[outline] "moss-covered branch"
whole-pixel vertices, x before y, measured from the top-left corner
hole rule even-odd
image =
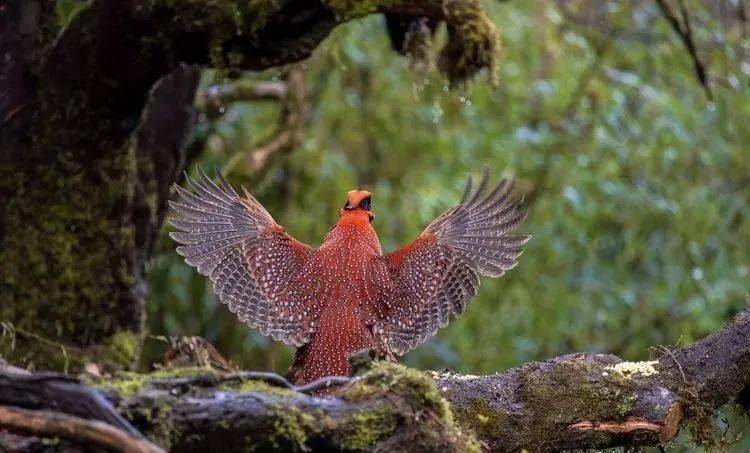
[[[696,442],[711,443],[712,415],[719,406],[737,400],[750,389],[750,313],[744,312],[722,330],[683,350],[667,351],[656,360],[647,362],[624,362],[614,356],[601,354],[572,354],[541,362],[531,362],[496,375],[474,376],[451,373],[425,373],[389,363],[379,363],[347,383],[328,392],[325,398],[312,396],[233,373],[216,373],[201,369],[176,369],[141,375],[132,373],[87,383],[101,391],[131,423],[154,442],[177,451],[203,451],[207,448],[309,450],[480,451],[549,451],[663,444],[675,438],[681,427],[691,426]],[[40,377],[33,392],[28,391],[28,377],[15,381],[7,376],[0,380],[0,404],[40,407],[39,389],[45,389]],[[29,396],[19,398],[17,389],[24,385]],[[56,399],[47,391],[42,407]],[[82,408],[57,406],[57,410],[70,410]]]

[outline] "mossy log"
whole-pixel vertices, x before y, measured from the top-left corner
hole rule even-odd
[[[262,69],[303,60],[336,25],[375,12],[397,12],[445,21],[451,26],[450,55],[464,55],[444,70],[455,82],[496,64],[497,34],[478,2],[372,0],[360,1],[257,0],[95,0],[78,2],[61,17],[64,7],[54,0],[6,1],[0,15],[0,51],[4,57],[0,67],[0,220],[0,322],[16,334],[0,338],[0,354],[18,363],[41,368],[77,370],[90,360],[107,364],[113,369],[127,367],[139,355],[146,289],[145,269],[164,215],[169,190],[189,160],[184,144],[195,119],[193,104],[200,66],[224,67],[227,71]]]
[[[685,349],[665,350],[658,359],[646,362],[625,362],[609,354],[572,354],[541,362],[532,362],[495,375],[474,376],[451,373],[421,372],[390,363],[377,363],[339,387],[331,387],[322,398],[255,380],[259,376],[240,373],[217,373],[202,369],[173,369],[146,375],[127,373],[112,379],[88,380],[86,389],[97,388],[122,415],[153,442],[174,451],[234,451],[278,449],[284,451],[520,451],[552,451],[622,446],[633,447],[665,444],[674,439],[682,427],[690,425],[696,442],[711,445],[714,410],[728,403],[741,402],[750,390],[750,312],[743,312],[727,327]],[[54,376],[23,376],[0,372],[0,404],[35,409],[54,409],[97,418],[112,411],[92,408],[91,399],[78,398],[87,404],[54,404],[60,399],[70,402],[70,394],[50,391],[51,385],[60,385]],[[29,387],[28,379],[34,379],[35,386]]]

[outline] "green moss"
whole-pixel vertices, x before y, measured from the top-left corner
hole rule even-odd
[[[338,427],[335,432],[335,441],[342,450],[361,451],[369,449],[379,441],[388,437],[393,434],[397,426],[397,420],[392,411],[374,408],[371,410],[363,410],[355,413],[349,421],[342,426]]]
[[[452,84],[470,79],[482,69],[487,69],[493,82],[497,80],[497,69],[500,51],[499,34],[494,24],[487,16],[479,0],[446,0],[443,7],[448,25],[449,40],[441,52],[438,64],[441,71],[446,74]]]
[[[10,322],[20,331],[30,332],[40,337],[27,336],[9,356],[12,360],[27,366],[37,365],[46,369],[63,369],[70,364],[73,371],[88,360],[118,365],[134,346],[122,336],[115,340],[114,334],[140,330],[141,310],[132,294],[133,273],[132,252],[135,240],[135,233],[127,208],[132,200],[134,188],[132,181],[136,156],[127,146],[114,144],[108,103],[92,102],[105,95],[92,88],[107,84],[94,70],[88,70],[89,60],[80,61],[79,54],[68,55],[64,35],[58,43],[61,50],[55,54],[57,64],[65,65],[68,58],[77,60],[72,64],[81,71],[74,83],[52,71],[42,71],[37,82],[37,99],[31,126],[32,149],[22,155],[11,165],[0,166],[0,192],[9,196],[0,214],[0,262],[6,263],[0,269],[0,320]],[[76,14],[68,29],[73,33],[81,33],[85,16],[91,15],[91,8],[84,8]],[[113,361],[106,345],[113,345],[120,356]],[[86,34],[79,37],[85,43]],[[65,355],[65,350],[76,351]]]
[[[133,365],[139,354],[141,345],[141,340],[140,336],[130,331],[117,331],[109,340],[107,346],[109,350],[108,355],[114,363],[123,368],[127,368]]]
[[[232,392],[259,392],[271,394],[287,396],[294,395],[293,391],[282,387],[271,385],[263,381],[251,379],[245,379],[243,380],[233,380],[224,382],[218,387],[220,390]]]
[[[259,31],[265,26],[272,15],[280,10],[284,3],[282,0],[254,0],[238,1],[216,0],[175,0],[155,1],[151,2],[153,8],[164,9],[168,11],[170,19],[166,26],[177,32],[168,34],[174,35],[186,32],[208,33],[208,51],[212,66],[219,68],[232,67],[240,64],[244,57],[241,49],[233,49],[231,43],[233,39],[239,36],[251,36]]]
[[[276,448],[281,448],[293,445],[295,449],[304,451],[308,449],[307,444],[309,433],[315,430],[318,425],[316,424],[317,417],[309,413],[303,412],[295,407],[275,411],[274,432],[268,439]]]
[[[102,363],[113,369],[130,366],[139,352],[137,341],[143,323],[142,295],[132,286],[140,277],[143,256],[133,252],[143,232],[133,225],[134,215],[146,223],[157,219],[157,191],[152,182],[136,187],[135,175],[146,164],[128,140],[141,112],[145,91],[160,75],[157,68],[125,83],[106,71],[95,56],[100,52],[95,35],[101,25],[103,3],[74,0],[57,2],[58,14],[51,14],[57,40],[47,61],[66,72],[62,73],[43,68],[35,79],[35,96],[33,112],[23,151],[4,150],[16,158],[0,164],[0,193],[4,202],[0,209],[0,285],[0,319],[40,337],[20,336],[14,347],[3,341],[0,353],[18,365],[78,372],[87,361]],[[155,35],[140,37],[137,32],[122,39],[141,38],[133,66],[161,68],[179,61],[170,45],[172,37],[195,33],[207,37],[211,49],[197,49],[203,56],[209,50],[216,65],[239,63],[229,57],[242,50],[231,48],[235,38],[254,34],[265,25],[269,17],[285,3],[281,0],[153,0],[140,6],[153,9]],[[58,20],[65,28],[58,37]],[[123,96],[125,88],[133,91]]]
[[[553,420],[558,423],[572,423],[583,415],[570,411],[571,408],[585,408],[586,415],[596,418],[596,414],[607,413],[612,406],[611,394],[601,393],[603,387],[594,385],[590,382],[582,381],[579,377],[595,370],[588,362],[571,360],[559,363],[552,369],[541,372],[534,370],[527,372],[523,377],[523,388],[526,400],[533,409],[550,415],[549,420]],[[560,406],[550,406],[550,401],[560,402]]]
[[[58,20],[58,24],[59,28],[64,28],[68,26],[76,16],[78,14],[84,9],[88,7],[88,2],[84,0],[58,0],[56,4],[56,13]]]
[[[248,10],[249,17],[246,17],[246,21],[250,23],[249,28],[254,31],[262,29],[272,15],[280,10],[283,3],[281,0],[250,0]]]
[[[637,395],[634,393],[623,397],[621,401],[618,403],[617,408],[618,414],[622,417],[627,416],[633,409],[635,403],[637,399]]]
[[[150,375],[131,372],[122,372],[124,373],[119,373],[114,377],[105,381],[101,381],[93,380],[89,381],[89,385],[110,388],[116,390],[118,394],[124,398],[137,394],[150,379]]]
[[[6,263],[0,270],[0,320],[12,323],[21,331],[31,332],[38,336],[18,336],[22,340],[13,351],[5,351],[10,359],[26,366],[36,365],[48,369],[61,369],[70,364],[76,369],[85,359],[122,366],[136,355],[135,334],[140,328],[141,310],[132,298],[130,286],[134,280],[132,265],[126,258],[134,246],[134,230],[125,217],[122,207],[127,205],[133,190],[129,182],[132,158],[128,152],[94,158],[93,168],[85,168],[78,153],[61,151],[45,163],[31,164],[26,172],[0,167],[0,190],[12,194],[3,208],[0,245],[0,262]],[[66,350],[75,351],[75,355],[66,354]],[[107,344],[114,348],[100,348]]]
[[[147,436],[149,440],[162,447],[169,450],[174,442],[180,435],[176,429],[172,420],[171,416],[173,409],[172,405],[174,400],[168,397],[159,397],[154,401],[152,406],[148,408],[144,407],[119,407],[118,409],[126,418],[137,426],[148,426]]]
[[[118,409],[129,421],[133,422],[135,426],[144,427],[149,439],[164,448],[169,449],[175,440],[180,438],[171,417],[174,402],[179,401],[168,394],[157,394],[149,406],[133,406],[126,404],[127,399],[135,395],[141,391],[156,379],[175,378],[205,374],[207,370],[200,368],[177,368],[154,371],[150,373],[121,372],[110,378],[84,378],[85,383],[91,387],[115,390],[122,399],[121,404]]]
[[[458,423],[463,426],[471,426],[480,438],[498,438],[500,433],[508,432],[509,417],[506,413],[493,409],[483,398],[473,398],[470,404],[456,411],[455,416]]]
[[[428,450],[443,451],[480,451],[479,445],[471,434],[465,432],[455,423],[453,413],[449,404],[439,391],[434,380],[427,374],[404,366],[387,362],[376,362],[373,367],[348,389],[341,397],[347,401],[358,402],[381,398],[391,399],[397,397],[413,410],[415,419],[402,421],[409,427],[407,436],[414,442]],[[423,412],[430,412],[434,417],[422,417]],[[376,416],[382,421],[385,414],[380,414]],[[387,423],[382,426],[388,427]]]
[[[178,432],[175,428],[171,419],[172,407],[166,400],[162,400],[156,405],[154,410],[151,414],[151,420],[156,429],[150,432],[149,439],[159,445],[166,449],[170,449],[171,445],[178,436]]]
[[[340,396],[357,408],[347,410],[333,418],[318,410],[296,407],[292,404],[271,405],[268,412],[269,421],[273,424],[273,433],[266,439],[244,438],[241,445],[233,446],[248,450],[270,448],[298,451],[320,448],[321,439],[325,439],[329,447],[339,451],[366,451],[381,442],[412,442],[427,451],[479,451],[479,446],[472,434],[464,431],[455,423],[451,408],[439,392],[433,379],[421,372],[391,363],[377,363]],[[143,426],[150,439],[167,448],[178,442],[186,442],[181,433],[175,431],[171,418],[172,405],[178,399],[154,384],[156,380],[209,374],[226,379],[226,374],[210,372],[203,368],[160,369],[148,374],[121,372],[110,378],[88,378],[86,383],[94,387],[114,389],[124,399],[120,409],[136,426]],[[290,390],[271,386],[261,381],[232,379],[223,381],[215,388],[222,391],[263,393],[281,402],[288,398],[296,398],[300,395]],[[156,399],[150,408],[133,408],[127,404],[127,399],[151,386],[162,391],[150,393]],[[190,391],[204,392],[196,387]]]
[[[688,427],[692,438],[696,445],[710,449],[719,449],[719,439],[717,432],[715,421],[716,415],[716,410],[708,404],[702,400],[700,396],[701,392],[697,385],[693,384],[684,383],[680,389],[679,394],[686,413],[685,417],[688,421]]]
[[[452,423],[452,414],[448,402],[442,397],[433,379],[423,372],[400,365],[383,361],[374,363],[372,368],[341,397],[350,401],[359,401],[390,392],[394,392],[409,399],[415,403],[422,403],[426,409],[432,410],[441,418]]]
[[[335,13],[337,18],[342,21],[364,16],[376,12],[379,7],[385,6],[388,2],[373,0],[358,1],[356,0],[326,0],[325,4]]]
[[[493,82],[497,80],[497,69],[500,51],[499,34],[493,22],[487,17],[480,0],[446,0],[443,4],[445,19],[448,24],[449,40],[441,52],[438,66],[443,73],[447,75],[452,84],[470,79],[483,69],[487,69]],[[349,0],[326,0],[325,4],[334,12],[338,20],[344,21],[363,16],[388,8],[392,2],[388,0],[367,0],[363,1]]]
[[[148,373],[126,372],[119,372],[110,378],[88,378],[87,384],[95,387],[115,389],[121,397],[126,398],[136,394],[152,380],[159,379],[186,377],[210,374],[206,369],[194,367],[186,367],[182,368],[168,368]]]

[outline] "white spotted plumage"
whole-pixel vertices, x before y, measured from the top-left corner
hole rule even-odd
[[[386,357],[407,352],[448,323],[451,316],[462,313],[468,300],[476,295],[480,275],[496,277],[513,267],[528,236],[512,236],[507,234],[523,221],[525,214],[516,212],[521,201],[512,198],[512,183],[503,181],[487,193],[488,172],[486,168],[478,188],[473,191],[471,177],[460,204],[435,219],[413,244],[384,256],[377,237],[367,217],[353,217],[342,210],[342,217],[318,248],[312,249],[289,236],[247,191],[241,196],[222,178],[218,186],[201,172],[197,182],[187,178],[193,192],[176,187],[181,200],[170,204],[181,217],[169,220],[179,230],[171,234],[186,262],[211,279],[215,293],[241,321],[280,341],[300,346],[289,376],[298,384],[329,375],[348,374],[348,355],[360,349],[374,348]]]

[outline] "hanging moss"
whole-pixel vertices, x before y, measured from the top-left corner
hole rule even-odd
[[[499,33],[494,25],[487,16],[479,0],[446,0],[443,7],[448,25],[449,40],[441,52],[438,64],[439,69],[448,76],[450,83],[454,84],[469,80],[483,69],[489,70],[491,81],[496,82],[500,49],[499,40]]]
[[[487,16],[480,0],[444,0],[442,7],[445,21],[448,25],[449,40],[441,51],[437,67],[449,78],[451,84],[457,84],[469,80],[482,70],[488,70],[492,82],[496,84],[500,49],[499,34],[495,26]],[[364,1],[346,0],[326,0],[325,4],[333,11],[339,21],[344,21],[363,16],[379,11],[387,10],[396,2],[388,0],[368,0]],[[423,58],[416,61],[424,64]]]

